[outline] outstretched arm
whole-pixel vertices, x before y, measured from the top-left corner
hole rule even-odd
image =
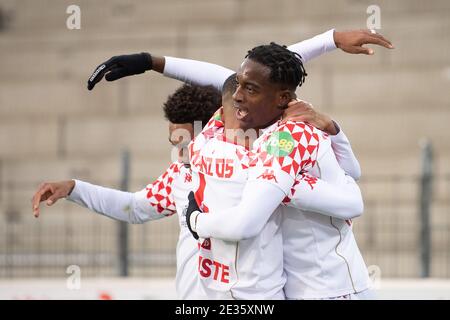
[[[98,82],[105,77],[107,81],[114,81],[124,77],[143,73],[149,70],[153,70],[164,74],[165,76],[177,79],[182,81],[204,85],[212,85],[219,89],[221,89],[224,80],[234,72],[217,65],[205,63],[199,61],[184,59],[160,57],[144,52],[138,54],[134,54],[115,56],[99,65],[96,68],[88,80],[88,89],[92,90]],[[379,34],[374,34],[367,30],[358,30],[339,32],[340,31],[329,30],[329,31],[302,42],[289,46],[290,50],[301,55],[304,63],[310,60],[336,48],[339,48],[345,52],[353,54],[357,54],[361,53],[370,55],[374,53],[372,49],[362,46],[366,44],[374,44],[392,49],[393,47],[390,41]]]
[[[136,193],[126,192],[91,184],[83,181],[75,180],[75,186],[72,192],[67,199],[91,210],[95,212],[113,219],[134,224],[140,224],[152,220],[156,220],[168,216],[163,214],[159,214],[155,208],[149,205],[143,205],[143,193],[146,193],[145,189]]]
[[[143,223],[150,220],[156,220],[176,213],[176,209],[171,192],[167,192],[167,190],[172,190],[172,183],[178,173],[179,163],[173,163],[156,181],[140,191],[134,193],[121,191],[100,186],[77,180],[71,180],[59,182],[49,182],[41,184],[37,191],[34,195],[32,201],[32,207],[35,217],[39,216],[39,206],[40,202],[46,201],[48,205],[52,205],[62,198],[72,201],[95,212],[109,217],[113,219],[133,223]]]

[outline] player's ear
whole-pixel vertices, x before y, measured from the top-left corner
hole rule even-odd
[[[287,108],[288,103],[292,100],[292,96],[293,96],[291,91],[287,89],[283,89],[279,91],[278,98],[278,106],[280,109],[284,109]]]

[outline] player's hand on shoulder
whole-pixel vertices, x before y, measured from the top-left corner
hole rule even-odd
[[[338,133],[333,121],[330,116],[319,112],[314,108],[312,104],[303,100],[297,99],[292,101],[288,104],[288,108],[284,111],[282,123],[289,121],[300,122],[305,122],[331,135],[334,135]]]
[[[151,54],[143,52],[141,53],[115,56],[97,66],[96,68],[88,80],[87,85],[88,90],[92,90],[97,83],[101,81],[104,76],[107,81],[114,81],[124,77],[143,73],[148,70],[151,70],[153,66]]]
[[[31,201],[32,203],[32,210],[35,217],[39,217],[39,206],[40,202],[46,201],[46,204],[49,206],[53,205],[58,200],[62,198],[67,197],[72,191],[75,185],[75,180],[67,180],[69,181],[51,182],[45,182],[40,184]]]

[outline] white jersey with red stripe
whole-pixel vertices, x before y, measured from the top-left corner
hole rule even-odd
[[[236,151],[237,148],[245,152],[243,147],[230,143],[218,138],[223,132],[223,123],[219,120],[221,116],[217,115],[206,125],[202,133],[198,135],[190,146],[190,155],[196,200],[200,205],[201,210],[206,213],[237,205],[241,198],[241,193],[247,179],[247,170],[241,163]],[[199,240],[198,277],[209,298],[214,299],[233,299],[231,288],[236,285],[238,278],[237,263],[240,249],[238,242],[226,241],[213,238]]]
[[[226,141],[223,130],[223,124],[216,116],[190,146],[190,152],[193,177],[197,177],[198,188],[195,195],[202,211],[208,214],[236,206],[240,203],[243,190],[248,180],[256,180],[283,185],[285,189],[289,190],[297,173],[314,164],[318,143],[316,129],[308,125],[290,123],[280,126],[276,124],[265,131],[259,139],[254,152],[250,152],[243,147]],[[209,297],[225,299],[229,298],[242,299],[284,299],[283,287],[285,283],[283,268],[281,225],[282,216],[276,209],[257,236],[240,240],[239,242],[222,240],[215,238],[201,239],[200,244],[199,270],[200,280]],[[228,219],[234,219],[231,213]]]
[[[283,208],[283,221],[282,225],[284,260],[284,267],[287,277],[285,288],[285,294],[288,299],[305,299],[332,298],[356,293],[366,290],[370,285],[370,280],[367,269],[352,232],[352,221],[306,211],[300,210],[296,200],[296,192],[305,188],[315,188],[316,179],[307,176],[305,177],[299,176],[295,184],[285,202],[289,205]],[[342,186],[346,184],[348,178],[340,167],[331,146],[331,139],[324,133],[320,138],[320,146],[316,164],[308,173],[336,186]]]
[[[207,298],[199,284],[197,271],[198,265],[198,253],[197,242],[192,236],[187,226],[185,219],[185,212],[188,202],[187,198],[189,193],[192,189],[192,173],[190,167],[179,162],[175,162],[153,183],[139,193],[138,199],[140,198],[144,206],[153,207],[160,215],[170,215],[176,212],[178,216],[180,231],[176,251],[177,272],[176,273],[176,286],[177,294],[180,299],[204,299]]]

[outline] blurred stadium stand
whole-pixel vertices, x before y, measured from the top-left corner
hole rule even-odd
[[[167,141],[167,125],[162,116],[161,104],[180,83],[150,73],[112,83],[101,82],[91,93],[86,88],[87,78],[98,64],[113,55],[141,51],[210,61],[236,69],[248,49],[255,45],[272,41],[288,45],[335,27],[339,30],[365,28],[368,5],[377,4],[381,9],[381,33],[393,41],[396,50],[375,49],[375,57],[353,56],[335,52],[311,62],[306,66],[309,76],[299,95],[332,116],[343,126],[361,163],[363,174],[360,184],[365,198],[365,214],[354,222],[354,230],[367,265],[378,265],[384,277],[421,277],[420,229],[421,161],[420,139],[426,138],[432,143],[434,151],[430,233],[431,237],[431,277],[450,278],[450,136],[449,123],[450,79],[450,4],[449,0],[419,1],[342,0],[321,2],[314,0],[230,0],[76,1],[81,9],[81,30],[67,30],[65,9],[74,1],[38,0],[0,0],[1,17],[0,52],[0,278],[65,277],[67,265],[75,264],[81,267],[86,277],[112,277],[118,275],[118,223],[63,201],[50,208],[43,208],[38,221],[32,216],[30,198],[41,181],[75,178],[110,187],[120,187],[120,152],[124,147],[131,151],[130,190],[138,190],[154,180],[170,163],[170,146]],[[176,216],[161,221],[129,227],[129,270],[132,277],[172,277],[175,272],[175,248],[178,230]]]

